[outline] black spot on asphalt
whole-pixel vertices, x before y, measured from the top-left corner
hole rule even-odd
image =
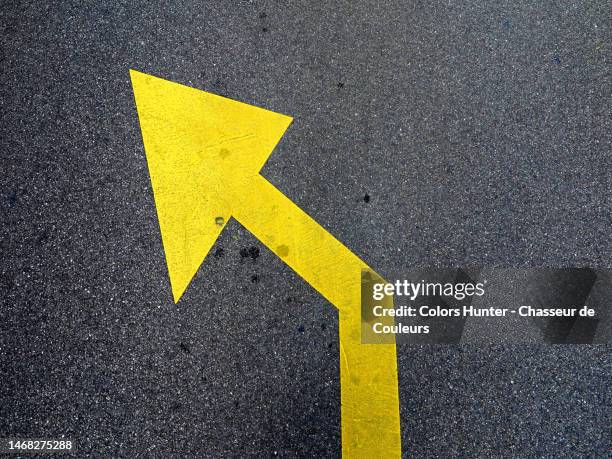
[[[180,348],[184,353],[189,354],[191,353],[190,349],[186,344],[181,342],[180,344]]]
[[[264,27],[260,30],[263,30],[261,31],[265,33],[268,32],[268,28],[266,27]]]
[[[266,12],[262,12],[259,14],[259,18],[262,19],[266,18],[267,17],[267,13]]]
[[[321,328],[324,332],[325,331],[327,327],[326,324],[322,323],[324,324],[321,324]]]
[[[365,194],[363,198],[363,200],[365,203],[369,203],[370,202],[370,198],[369,194]]]
[[[255,274],[251,276],[251,282],[254,283],[258,283],[259,281],[259,276],[256,274]]]
[[[555,63],[559,65],[561,62],[560,58],[558,57],[560,56],[554,56],[554,58],[553,58]]]
[[[248,249],[249,256],[254,260],[255,260],[259,257],[260,251],[258,247],[252,246]]]
[[[245,259],[250,257],[253,261],[256,261],[260,254],[260,251],[258,247],[252,246],[248,248],[242,248],[239,253],[240,253],[241,261],[245,260]]]
[[[7,275],[3,275],[0,279],[2,280],[2,284],[0,284],[0,285],[5,291],[9,291],[13,289],[15,285],[15,284],[12,278]]]
[[[297,332],[303,333],[305,329],[303,325],[299,325],[297,329],[299,331]]]
[[[36,239],[36,245],[39,246],[44,245],[49,239],[49,234],[47,231],[43,231]]]
[[[342,88],[344,87],[344,83],[342,82],[338,82],[337,85],[338,88]]]
[[[175,412],[181,409],[182,408],[182,404],[177,402],[173,402],[170,407],[171,411]]]
[[[291,303],[295,301],[295,298],[294,298],[290,296],[286,298],[286,302],[289,303]]]
[[[220,247],[215,250],[214,255],[215,258],[222,258],[224,255],[224,249],[221,247]]]
[[[13,191],[9,194],[8,199],[8,203],[10,208],[14,207],[17,201],[17,195],[15,191]]]

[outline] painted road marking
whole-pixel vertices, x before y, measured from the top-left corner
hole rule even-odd
[[[396,350],[395,343],[384,345],[363,345],[360,341],[360,282],[362,269],[371,270],[367,265],[258,173],[292,121],[291,117],[239,102],[132,70],[130,72],[154,195],[174,300],[178,302],[228,220],[232,216],[336,307],[339,313],[342,451],[344,457],[400,457],[401,449]]]

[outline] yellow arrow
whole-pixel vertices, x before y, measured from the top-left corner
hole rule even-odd
[[[258,173],[292,121],[290,117],[131,70],[130,73],[154,195],[174,300],[178,301],[230,217],[236,219],[339,310],[342,451],[344,457],[400,457],[401,450],[396,352],[395,344],[360,344],[361,270],[371,270],[367,265]]]

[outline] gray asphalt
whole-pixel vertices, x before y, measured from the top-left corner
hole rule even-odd
[[[131,68],[294,116],[294,122],[263,171],[266,177],[381,274],[400,273],[413,266],[610,266],[611,242],[610,1],[548,2],[470,0],[447,2],[400,1],[302,2],[5,2],[0,9],[0,114],[0,302],[0,436],[73,437],[82,456],[128,457],[337,456],[340,450],[337,317],[334,309],[236,222],[230,223],[178,306],[172,302],[150,183],[128,73]],[[510,346],[431,346],[398,348],[403,446],[406,457],[599,457],[610,456],[610,346]],[[252,246],[260,250],[257,258],[240,256]]]

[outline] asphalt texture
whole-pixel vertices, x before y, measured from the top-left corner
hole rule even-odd
[[[81,456],[127,457],[338,456],[340,451],[337,315],[335,309],[237,223],[231,221],[178,306],[172,302],[150,182],[128,72],[131,68],[293,116],[295,120],[262,172],[264,176],[384,276],[418,266],[611,266],[610,1],[571,2],[485,1],[431,2],[413,1],[281,2],[4,2],[0,9],[0,165],[0,436],[72,437]],[[610,457],[610,346],[503,346],[402,346],[398,348],[403,447],[405,457]]]

